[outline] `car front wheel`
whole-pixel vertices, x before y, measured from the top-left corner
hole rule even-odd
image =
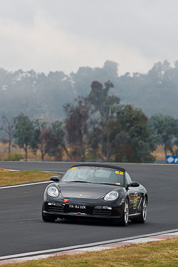
[[[126,226],[128,225],[129,217],[129,204],[128,199],[126,199],[124,205],[123,214],[121,219],[119,223],[119,225]]]
[[[53,216],[48,216],[44,215],[43,210],[42,213],[42,218],[44,222],[54,222],[57,218]]]

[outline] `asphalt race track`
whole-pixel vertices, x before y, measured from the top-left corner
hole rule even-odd
[[[119,164],[119,166],[126,168],[133,180],[140,182],[147,188],[149,195],[149,205],[147,222],[144,224],[135,224],[131,223],[126,227],[115,226],[105,222],[90,221],[88,222],[80,221],[76,222],[64,221],[58,221],[54,223],[44,223],[41,218],[41,207],[43,199],[43,194],[46,184],[38,184],[22,187],[0,188],[0,257],[9,255],[60,248],[97,242],[103,241],[130,237],[170,230],[178,228],[178,165],[127,164]],[[42,170],[57,173],[63,173],[73,163],[39,162],[0,162],[0,168],[6,168],[18,170]]]

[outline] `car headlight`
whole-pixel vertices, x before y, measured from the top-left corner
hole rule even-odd
[[[104,198],[105,201],[112,201],[117,199],[119,195],[120,194],[116,191],[112,191],[108,193],[107,193]]]
[[[59,192],[57,188],[54,186],[50,186],[47,190],[47,194],[52,197],[58,197],[59,196]]]

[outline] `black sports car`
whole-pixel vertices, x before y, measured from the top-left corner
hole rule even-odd
[[[51,177],[52,183],[47,186],[44,195],[44,200],[42,208],[42,217],[45,222],[50,222],[54,221],[58,218],[84,217],[85,218],[110,219],[121,225],[127,226],[129,220],[144,223],[146,219],[147,213],[148,196],[147,191],[142,185],[137,182],[132,181],[130,176],[126,170],[117,166],[109,164],[77,164],[69,169],[63,176],[62,178],[55,176]]]

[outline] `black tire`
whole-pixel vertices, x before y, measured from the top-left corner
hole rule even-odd
[[[56,219],[56,217],[52,216],[45,216],[42,210],[42,218],[44,222],[54,222]]]
[[[124,203],[124,205],[123,214],[121,220],[119,221],[119,225],[126,226],[128,225],[129,217],[129,203],[127,197]]]
[[[147,205],[148,203],[146,197],[144,197],[142,198],[141,207],[141,212],[139,216],[131,220],[134,222],[141,223],[145,223],[147,216]]]

